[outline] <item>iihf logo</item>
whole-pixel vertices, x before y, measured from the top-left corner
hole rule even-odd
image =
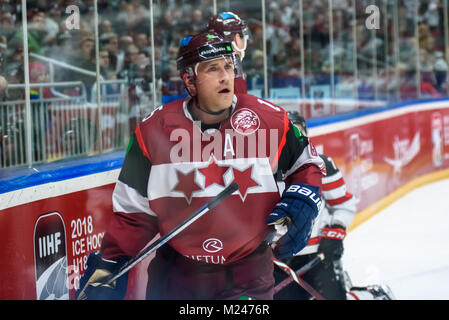
[[[58,212],[53,212],[39,217],[35,224],[34,237],[35,270],[36,272],[36,292],[37,300],[46,300],[50,299],[69,300],[69,290],[67,284],[68,278],[67,267],[66,244],[66,235],[64,223],[62,218]]]

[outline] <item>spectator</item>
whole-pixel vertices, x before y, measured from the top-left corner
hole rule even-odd
[[[6,60],[5,66],[7,70],[16,68],[19,65],[23,65],[24,52],[23,49],[23,42],[22,40],[17,38],[13,38],[8,44],[7,49],[7,62]]]
[[[119,37],[119,49],[117,55],[116,53],[117,59],[117,64],[115,70],[116,74],[123,70],[124,64],[125,54],[128,47],[129,46],[134,44],[134,41],[132,37],[128,35],[124,35]]]
[[[163,19],[159,25],[157,36],[155,39],[159,39],[159,41],[158,45],[163,47],[167,47],[171,45],[178,45],[173,42],[173,41],[177,28],[176,23],[177,23],[174,18],[171,10],[168,10],[164,12],[164,14]]]
[[[16,31],[16,30],[13,17],[11,13],[7,11],[3,11],[5,12],[0,12],[0,35],[7,36],[5,37],[10,38]]]
[[[61,62],[70,63],[72,58],[74,47],[75,49],[74,41],[70,32],[65,32],[58,34],[55,45],[48,48],[47,53],[48,56],[53,59]],[[53,80],[57,82],[60,81],[71,81],[72,73],[65,68],[55,65],[54,64],[54,69]]]
[[[103,69],[102,75],[106,75],[108,72],[110,68],[110,63],[109,54],[107,50],[100,48],[99,53],[99,60],[100,70]],[[91,62],[95,63],[95,59],[96,59],[95,55],[95,51],[93,50],[91,54]]]
[[[128,35],[123,35],[125,36],[121,36],[119,40],[119,48],[120,52],[125,52],[128,46],[134,44],[134,41],[132,37]]]
[[[100,37],[100,42],[105,49],[109,52],[110,64],[113,69],[117,72],[120,72],[121,65],[122,63],[119,59],[120,50],[119,47],[118,35],[114,33],[108,33],[101,36]]]
[[[104,19],[100,24],[99,29],[99,33],[102,34],[113,33],[112,25],[110,20],[108,19]]]
[[[22,65],[21,63],[16,65],[16,67],[12,68],[7,68],[5,74],[9,85],[14,84],[23,84],[24,82],[24,72],[23,63]],[[12,101],[17,100],[23,100],[25,96],[24,89],[13,89],[9,88],[8,90],[8,94],[7,98]]]
[[[131,2],[123,2],[119,13],[118,14],[115,22],[122,27],[120,29],[120,34],[132,34],[134,31],[134,26],[140,22],[143,18],[141,13],[137,9],[135,3]]]
[[[106,80],[117,80],[117,75],[114,70],[110,68],[109,55],[108,51],[103,48],[100,48],[99,53],[99,57],[100,73],[102,77]],[[105,95],[118,94],[120,91],[120,86],[116,84],[102,84],[101,89],[101,96]],[[97,92],[96,81],[92,85],[92,90],[88,90],[87,97],[89,101],[96,102],[97,98]],[[96,59],[95,51],[93,51],[91,55],[91,64],[95,67]]]
[[[29,65],[29,73],[30,83],[46,83],[50,82],[49,75],[47,67],[43,64],[38,62],[31,62]],[[56,97],[52,92],[50,87],[42,87],[40,88],[30,88],[31,99],[34,100],[42,98],[46,99]],[[41,95],[42,92],[42,97]]]
[[[140,51],[144,51],[147,55],[151,54],[151,51],[150,40],[147,34],[143,33],[140,33],[136,34],[134,43],[138,48]]]
[[[48,14],[46,17],[45,22],[45,26],[44,28],[47,34],[46,41],[47,44],[51,44],[55,43],[60,29],[59,25],[61,20],[61,9],[58,4],[59,3],[52,3],[52,4],[48,6],[47,11],[48,9]]]
[[[259,89],[263,89],[264,85],[263,81],[264,77],[263,72],[264,55],[262,50],[256,49],[250,56],[249,61],[251,61],[251,64],[247,65],[244,70],[245,70],[247,77],[247,81],[248,89],[251,90]]]
[[[190,33],[196,33],[198,32],[204,28],[204,21],[202,11],[199,9],[197,9],[193,11],[190,26]]]
[[[447,74],[449,70],[448,64],[445,60],[443,56],[443,52],[439,51],[435,53],[435,57],[436,59],[434,65],[434,69],[436,81],[436,89],[441,93],[445,92],[448,89],[444,86],[446,85],[447,87],[446,79],[447,81]]]
[[[8,100],[7,99],[7,94],[8,82],[5,77],[4,77],[0,75],[0,102]]]
[[[33,52],[39,54],[40,54],[43,46],[46,45],[45,16],[44,12],[33,10],[33,12],[29,23],[28,24],[28,46],[29,52]],[[23,29],[19,28],[16,33],[12,36],[14,40],[15,39],[22,40],[23,38]]]
[[[91,57],[94,52],[95,54],[95,45],[94,38],[89,36],[87,36],[82,39],[80,43],[78,48],[80,48],[72,55],[71,62],[72,64],[81,68],[92,70],[95,70],[95,68],[92,68],[91,61]]]
[[[6,54],[6,47],[7,49],[6,41],[6,37],[4,36],[0,36],[0,74],[2,73],[5,66]]]

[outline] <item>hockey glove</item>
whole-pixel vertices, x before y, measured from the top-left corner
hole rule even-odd
[[[88,258],[86,271],[80,280],[80,286],[75,295],[76,300],[119,300],[123,299],[126,293],[128,277],[129,271],[110,284],[105,284],[105,281],[127,261],[125,258],[121,259],[117,262],[112,262],[102,259],[100,253],[98,252],[89,254]]]
[[[283,259],[293,256],[304,248],[310,238],[313,223],[319,212],[321,205],[321,199],[319,193],[319,188],[315,186],[303,185],[291,185],[283,192],[281,201],[275,207],[272,213],[268,216],[266,221],[268,225],[274,225],[275,227],[284,226],[287,228],[287,232],[277,241],[274,251],[276,258]]]
[[[333,225],[331,226],[327,226],[321,230],[321,239],[318,251],[323,253],[325,256],[325,260],[332,261],[338,260],[342,257],[344,249],[343,246],[343,241],[346,235],[346,232],[344,227],[337,225]]]

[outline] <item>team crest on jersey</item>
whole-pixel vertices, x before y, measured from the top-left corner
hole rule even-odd
[[[253,111],[247,108],[243,108],[236,111],[231,117],[230,122],[231,120],[231,125],[234,130],[240,134],[245,135],[249,135],[255,133],[259,129],[260,125],[260,120],[258,115]]]

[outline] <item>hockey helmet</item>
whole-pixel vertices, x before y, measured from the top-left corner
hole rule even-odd
[[[177,69],[182,73],[191,67],[193,71],[195,65],[200,62],[215,59],[221,57],[230,56],[232,58],[233,52],[231,43],[224,40],[219,34],[212,32],[202,32],[196,35],[184,37],[180,43],[177,60]]]
[[[251,41],[252,37],[249,29],[246,22],[243,20],[236,14],[232,12],[222,12],[211,17],[208,22],[208,30],[213,31],[221,35],[226,41],[231,41],[236,51],[240,52],[243,60],[245,50],[247,46],[247,41]],[[243,48],[239,48],[235,42],[234,37],[237,32],[241,36],[244,42]]]
[[[223,12],[218,14],[211,17],[208,22],[208,29],[213,31],[223,36],[226,41],[233,41],[233,36],[237,33],[241,33],[242,37],[246,36],[249,37],[250,33],[246,22],[239,17],[238,15],[231,12]]]
[[[303,129],[305,134],[307,135],[307,124],[305,118],[298,113],[300,112],[294,111],[287,111],[287,115],[290,120],[293,124],[300,125]]]

